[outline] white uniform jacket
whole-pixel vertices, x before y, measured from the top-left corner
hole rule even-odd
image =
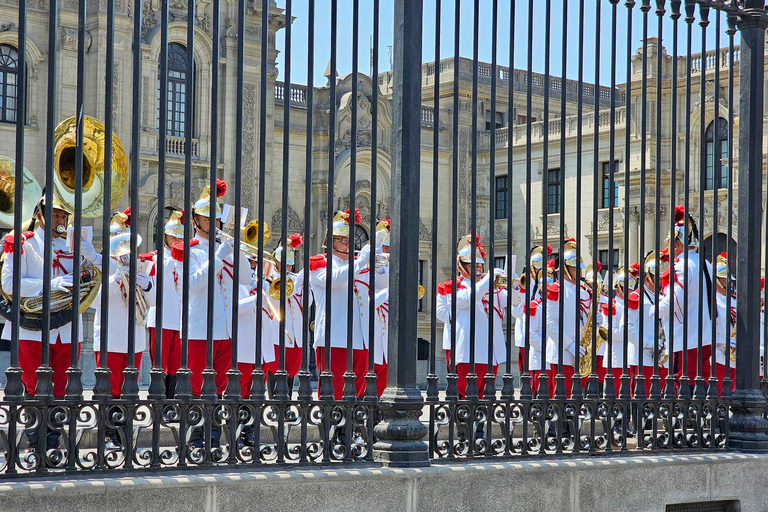
[[[727,296],[718,292],[716,296],[717,306],[716,337],[715,343],[716,359],[716,364],[726,365],[726,357],[730,358],[730,353],[726,355],[726,333],[730,340],[730,347],[735,348],[736,344],[735,336],[731,336],[736,319],[736,297],[732,295],[731,302],[730,315],[727,314]],[[730,362],[731,368],[735,368],[735,362]]]
[[[197,236],[198,244],[190,247],[189,267],[189,288],[190,292],[189,309],[189,339],[196,340],[203,340],[207,338],[208,284],[209,266],[208,241]],[[231,338],[232,323],[233,287],[233,249],[231,245],[216,243],[219,254],[216,260],[213,299],[213,340],[225,340]],[[242,251],[238,251],[240,262],[239,283],[249,283],[251,278],[251,268]],[[183,263],[176,260],[176,269],[179,274],[183,276]]]
[[[629,333],[627,347],[627,352],[628,366],[636,366],[638,363],[638,337],[636,333],[637,323],[635,322],[637,315],[632,315],[632,309],[625,318],[624,312],[625,304],[623,299],[615,297],[613,301],[613,317],[611,321],[612,341],[611,352],[610,356],[612,368],[623,369],[624,345],[624,336],[625,326],[628,322]],[[606,303],[602,308],[602,320],[601,325],[607,329],[608,327],[608,306]],[[603,367],[608,368],[608,357],[603,357]],[[607,351],[608,344],[607,340],[603,344]]]
[[[525,333],[526,323],[526,311],[530,311],[530,326],[531,324],[529,343],[529,350],[527,355],[528,363],[527,369],[530,371],[545,370],[546,368],[542,356],[542,337],[541,339],[543,316],[543,308],[540,307],[542,299],[539,297],[529,303],[529,308],[522,307],[522,318],[516,319],[516,330],[518,322],[523,333]],[[523,336],[523,345],[524,343],[524,334]]]
[[[241,284],[239,288],[238,335],[237,358],[239,363],[255,364],[255,350],[257,339],[261,342],[262,363],[269,363],[275,360],[274,340],[277,338],[278,328],[274,313],[271,311],[267,302],[268,293],[264,294],[262,301],[262,317],[261,334],[257,333],[257,321],[256,312],[258,292],[255,279],[249,280],[250,284]],[[266,292],[268,288],[268,284],[265,280],[262,289]]]
[[[111,261],[110,268],[111,275],[107,276],[109,292],[108,315],[108,332],[107,351],[115,353],[128,353],[128,324],[129,312],[128,303],[129,291],[123,284],[116,264]],[[92,304],[95,310],[94,327],[94,353],[99,351],[101,346],[101,290]],[[135,323],[135,354],[140,354],[145,350],[147,343],[147,328],[136,318]],[[154,284],[149,291],[143,292],[148,305],[154,306],[156,297]],[[129,275],[126,273],[126,281]]]
[[[43,291],[44,249],[44,232],[42,228],[38,228],[32,237],[23,242],[20,268],[21,276],[21,284],[20,293],[21,297],[29,297],[42,296]],[[73,254],[68,251],[66,239],[58,238],[53,240],[52,247],[52,278],[71,274],[73,269]],[[0,283],[5,294],[11,295],[13,286],[13,251],[5,253]],[[50,330],[50,341],[53,345],[59,337],[63,344],[71,343],[71,324],[67,324],[57,329]],[[42,337],[41,331],[29,330],[19,327],[19,339],[41,341]],[[11,339],[11,322],[6,322],[2,333],[3,339]],[[82,317],[78,314],[79,328],[78,342],[83,342],[83,334]],[[92,264],[101,269],[101,255],[97,253]],[[81,257],[81,268],[86,259]]]
[[[525,339],[526,333],[524,321],[525,299],[525,290],[519,289],[510,289],[509,293],[517,293],[517,299],[514,295],[512,299],[513,304],[510,313],[515,320],[514,326],[515,346],[521,348],[525,348]],[[530,292],[529,296],[530,302],[540,298],[538,282],[536,280],[532,280],[533,287]],[[534,328],[535,322],[532,322],[530,327]],[[539,329],[539,340],[541,336],[541,332]]]
[[[665,320],[661,313],[661,303],[662,295],[659,296],[660,301],[660,315],[656,318],[655,292],[644,286],[641,292],[639,288],[631,294],[629,302],[630,308],[629,315],[631,324],[630,331],[630,340],[643,348],[643,367],[650,367],[654,366],[655,344],[655,324],[659,321],[659,344],[660,358],[664,355],[671,356],[666,330],[669,316]],[[643,317],[643,325],[642,340],[640,340],[640,329],[639,325],[641,316],[639,298],[640,293],[643,293],[642,313]],[[669,365],[669,361],[665,362],[660,361],[658,366],[666,369]]]
[[[573,366],[575,362],[575,352],[578,348],[591,306],[591,289],[583,285],[576,285],[564,279],[564,284],[556,282],[549,286],[547,292],[547,308],[546,321],[547,329],[546,362],[552,364],[559,364],[558,349],[560,327],[559,308],[559,294],[564,294],[564,318],[562,322],[563,334],[563,364]],[[579,309],[580,315],[578,332],[574,332],[575,327],[574,314],[577,299],[579,302]],[[598,307],[597,318],[598,326],[603,319]]]
[[[506,345],[502,321],[504,317],[507,299],[507,293],[506,289],[489,290],[494,277],[494,273],[489,273],[476,283],[475,320],[475,362],[481,364],[488,364],[489,313],[494,320],[493,359],[492,364],[497,365],[506,361]],[[456,350],[455,359],[456,363],[468,363],[470,359],[471,306],[472,308],[470,280],[460,278],[456,290]],[[444,299],[438,301],[438,308],[437,319],[450,318],[451,304],[451,289],[450,281],[442,284],[438,287],[438,296],[443,295]],[[444,330],[444,349],[446,341],[446,328],[447,330],[447,349],[450,350],[450,322]]]
[[[348,285],[350,270],[349,262],[333,255],[329,267],[325,254],[310,257],[310,284],[315,300],[314,348],[326,346],[326,302],[331,301],[331,316],[330,348],[347,348]],[[366,246],[352,264],[352,273],[354,278],[352,305],[352,337],[354,350],[361,350],[369,348],[369,274],[368,261],[370,246]],[[331,270],[331,294],[329,298],[326,292],[326,274]]]
[[[706,262],[704,278],[700,281],[699,276],[700,255],[694,251],[690,251],[684,256],[675,260],[674,267],[674,282],[670,277],[670,284],[665,287],[664,299],[660,299],[660,313],[662,317],[662,322],[668,321],[669,311],[672,306],[670,299],[669,286],[674,286],[674,340],[673,352],[682,351],[683,347],[683,324],[687,323],[687,350],[698,348],[699,338],[704,346],[711,345],[712,325],[710,315],[709,301],[707,297],[706,274],[712,279],[712,271],[710,263]],[[699,290],[703,290],[701,324],[700,325],[698,312]],[[687,320],[684,315],[684,288],[688,291],[687,304]],[[684,266],[687,258],[688,264],[687,275]],[[715,282],[711,282],[711,286],[715,286]]]
[[[163,262],[163,316],[162,327],[164,330],[181,331],[181,307],[182,303],[181,294],[181,274],[177,271],[176,261],[172,258],[170,249],[165,248]],[[152,328],[156,328],[156,307],[152,306],[149,310],[147,317],[147,327]],[[158,267],[157,268],[158,259],[156,253],[153,261],[156,270],[153,282],[153,288],[156,286]]]

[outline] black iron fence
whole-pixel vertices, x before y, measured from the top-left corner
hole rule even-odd
[[[10,360],[0,413],[0,466],[3,476],[110,470],[367,462],[416,467],[436,460],[685,450],[766,449],[765,407],[766,328],[762,303],[763,209],[763,117],[765,10],[764,2],[571,0],[535,2],[394,1],[391,73],[379,72],[381,3],[352,1],[330,0],[326,14],[313,2],[172,2],[90,2],[0,4],[0,12],[18,14],[0,42],[1,121],[16,123],[0,165],[5,236],[2,286]],[[95,385],[84,390],[81,316],[88,307],[95,309]],[[29,29],[47,28],[46,85],[38,82],[39,53]],[[358,70],[361,27],[371,27],[371,79]],[[316,85],[315,52],[329,44],[328,85]],[[351,80],[338,74],[340,48],[351,50]],[[26,160],[37,161],[28,139],[41,143],[42,170],[25,171]],[[482,27],[490,28],[490,64],[480,60]],[[148,388],[139,387],[141,354],[151,357]],[[350,21],[351,41],[339,40],[339,14]],[[62,88],[66,68],[76,62],[75,87]],[[45,106],[44,139],[36,140],[39,104]],[[461,52],[466,36],[472,43],[471,70]],[[452,59],[442,59],[447,33],[453,35]],[[306,32],[293,30],[294,17],[306,16]],[[426,379],[418,379],[420,352],[426,356]],[[459,29],[466,15],[473,21],[470,36]],[[440,66],[422,64],[428,50]]]

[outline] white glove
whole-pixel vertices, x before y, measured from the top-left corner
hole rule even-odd
[[[73,279],[72,275],[66,275],[62,276],[59,276],[51,280],[51,290],[54,290],[64,292],[68,292],[73,285]]]
[[[215,257],[219,260],[222,260],[234,253],[234,247],[229,243],[225,242],[220,244],[216,251]]]
[[[582,358],[586,355],[587,351],[586,347],[580,345],[579,348],[580,358]]]
[[[371,246],[368,242],[362,249],[359,253],[356,258],[356,262],[360,262],[364,263],[368,261],[370,257],[371,250]]]
[[[95,262],[97,258],[97,254],[92,243],[88,241],[82,240],[80,244],[81,254],[83,258],[91,262]]]
[[[603,305],[608,303],[608,299],[607,295],[601,294],[600,295],[599,300],[599,304],[603,304]]]
[[[144,272],[138,272],[136,275],[136,283],[142,290],[147,291],[151,288],[151,282],[150,278],[148,274]]]

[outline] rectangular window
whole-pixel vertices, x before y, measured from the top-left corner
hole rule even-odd
[[[705,190],[713,190],[715,186],[714,166],[715,168],[714,142],[708,141],[706,144],[706,165]],[[720,169],[719,184],[717,188],[727,188],[728,182],[728,171],[727,167],[728,149],[728,140],[720,140]]]
[[[496,117],[495,128],[498,129],[502,128],[504,126],[503,121],[503,112],[496,112],[495,115]],[[485,117],[486,123],[485,122],[486,127],[486,131],[490,131],[492,127],[491,122],[491,111],[487,109]]]
[[[508,203],[507,199],[508,189],[507,176],[497,176],[495,180],[495,219],[508,219]]]
[[[619,265],[619,249],[607,250],[599,250],[598,255],[598,261],[600,262],[602,269],[602,273],[604,276],[608,269],[609,263],[609,254],[611,255],[612,265],[613,272],[617,269]]]
[[[561,191],[561,169],[550,169],[548,172],[548,183],[547,187],[548,193],[548,205],[547,212],[551,214],[560,213]]]
[[[602,170],[601,189],[602,187],[601,207],[603,208],[618,207],[618,183],[614,180],[614,184],[613,197],[611,197],[610,190],[610,173],[611,169],[610,162],[603,162],[601,165]],[[619,161],[614,161],[613,165],[614,177],[618,169]]]
[[[494,257],[494,268],[504,269],[506,260],[506,256],[502,256],[498,257]]]

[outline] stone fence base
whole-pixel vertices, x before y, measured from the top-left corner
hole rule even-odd
[[[438,464],[423,469],[386,469],[364,465],[345,468],[241,471],[221,470],[102,477],[41,479],[0,482],[0,508],[3,512],[76,510],[86,512],[156,510],[167,512],[268,510],[273,511],[435,511],[452,510],[577,512],[582,511],[664,511],[668,505],[687,503],[729,502],[722,508],[706,510],[743,511],[768,510],[765,490],[768,486],[768,455],[722,453],[714,454],[565,459],[542,461],[517,461],[464,464]]]

